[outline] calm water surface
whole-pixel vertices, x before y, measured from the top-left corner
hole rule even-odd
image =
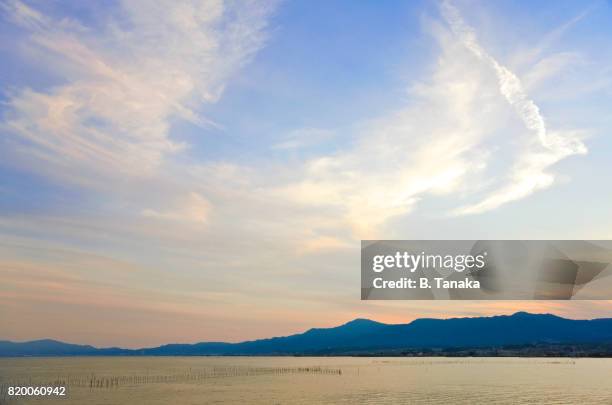
[[[115,357],[89,358],[18,358],[0,359],[0,403],[5,404],[168,404],[220,404],[224,403],[263,404],[303,404],[307,403],[374,404],[392,403],[425,404],[443,403],[450,404],[612,404],[612,359],[535,359],[513,358],[364,358],[322,357]],[[12,399],[6,395],[6,385],[46,385],[67,384],[68,396],[62,399],[50,397]]]

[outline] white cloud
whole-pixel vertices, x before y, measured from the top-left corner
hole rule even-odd
[[[341,219],[349,226],[355,238],[374,238],[380,236],[391,218],[408,214],[415,209],[420,201],[429,196],[446,196],[463,193],[467,189],[478,188],[470,184],[470,180],[477,178],[486,167],[490,148],[482,143],[499,128],[499,121],[508,115],[507,107],[499,95],[494,74],[478,63],[476,58],[451,35],[436,23],[430,29],[440,43],[442,52],[431,79],[417,83],[410,88],[413,101],[409,106],[362,125],[354,145],[331,155],[310,159],[299,171],[296,181],[278,190],[279,195],[296,203],[318,207],[335,207]]]
[[[265,39],[266,18],[270,11],[270,5],[247,2],[235,2],[209,1],[173,2],[124,1],[117,17],[108,22],[101,32],[82,29],[66,19],[54,20],[18,1],[6,5],[12,19],[30,31],[27,42],[48,65],[47,69],[64,78],[64,83],[43,91],[24,88],[16,93],[7,101],[8,107],[3,126],[11,135],[12,147],[21,163],[46,175],[57,176],[81,183],[106,182],[109,177],[140,177],[154,174],[167,156],[181,150],[185,145],[171,138],[169,131],[172,118],[176,117],[204,126],[217,125],[194,112],[193,106],[205,102],[214,102],[218,99],[229,76],[235,73],[262,45]]]
[[[549,168],[568,156],[587,153],[581,140],[585,135],[585,131],[549,130],[538,105],[529,97],[517,75],[490,55],[479,43],[474,30],[464,22],[457,9],[448,3],[442,3],[441,10],[450,31],[432,21],[429,28],[439,43],[442,51],[431,80],[414,85],[411,92],[413,101],[405,108],[369,123],[358,133],[356,144],[336,153],[311,159],[300,170],[296,180],[278,191],[279,195],[297,203],[320,208],[335,207],[356,238],[377,238],[392,218],[409,214],[425,199],[434,196],[448,196],[456,205],[463,199],[480,201],[449,210],[454,214],[472,214],[494,209],[509,202],[518,200],[553,184],[555,176]],[[534,67],[533,80],[542,80],[560,68],[549,68],[544,70],[544,62]],[[491,163],[493,153],[504,157]]]
[[[154,218],[192,223],[206,223],[210,214],[211,205],[204,197],[197,193],[190,193],[187,197],[183,198],[177,203],[175,207],[162,211],[150,209],[146,209],[142,211],[143,216]]]
[[[495,190],[480,202],[453,211],[458,214],[472,214],[497,208],[503,204],[523,198],[540,189],[546,188],[553,184],[555,176],[546,171],[549,167],[566,157],[577,154],[587,154],[587,149],[580,139],[585,136],[582,131],[549,132],[539,108],[524,90],[521,80],[510,70],[495,59],[479,44],[474,30],[464,22],[457,9],[446,0],[441,7],[442,13],[453,32],[470,52],[492,68],[495,72],[499,81],[499,91],[516,112],[526,127],[536,138],[529,140],[525,148],[520,153],[509,176],[508,182]]]

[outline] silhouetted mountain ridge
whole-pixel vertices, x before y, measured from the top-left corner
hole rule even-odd
[[[406,324],[386,324],[366,319],[356,319],[336,327],[326,328],[313,328],[299,334],[248,341],[238,343],[206,342],[191,344],[168,344],[157,347],[140,349],[96,348],[92,346],[71,344],[50,340],[41,340],[19,343],[0,340],[0,356],[49,356],[138,355],[331,355],[384,352],[407,349],[411,351],[436,349],[447,350],[451,348],[481,348],[502,347],[511,345],[612,344],[612,319],[575,320],[563,318],[552,314],[533,314],[525,312],[518,312],[512,315],[502,315],[487,317],[455,318],[445,319],[421,318]]]

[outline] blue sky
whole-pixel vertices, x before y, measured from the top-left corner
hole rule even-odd
[[[222,2],[44,2],[1,1],[0,48],[0,273],[6,281],[0,288],[0,317],[6,325],[4,338],[19,340],[46,337],[97,344],[144,345],[173,341],[236,340],[295,332],[307,327],[332,325],[359,316],[400,323],[421,316],[456,316],[534,310],[579,317],[612,316],[611,302],[479,303],[475,302],[385,303],[359,302],[359,240],[380,238],[610,239],[612,190],[606,186],[611,154],[612,53],[609,2],[348,1]]]

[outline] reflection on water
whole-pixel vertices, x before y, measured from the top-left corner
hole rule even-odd
[[[135,404],[269,403],[341,403],[350,404],[409,403],[414,404],[444,403],[463,404],[486,403],[512,404],[543,403],[550,404],[589,403],[612,404],[612,359],[535,359],[513,358],[385,358],[309,357],[113,357],[91,358],[26,358],[0,359],[0,403]],[[6,396],[6,386],[11,385],[47,385],[59,383],[68,386],[68,399],[56,399],[52,397],[11,399]]]

